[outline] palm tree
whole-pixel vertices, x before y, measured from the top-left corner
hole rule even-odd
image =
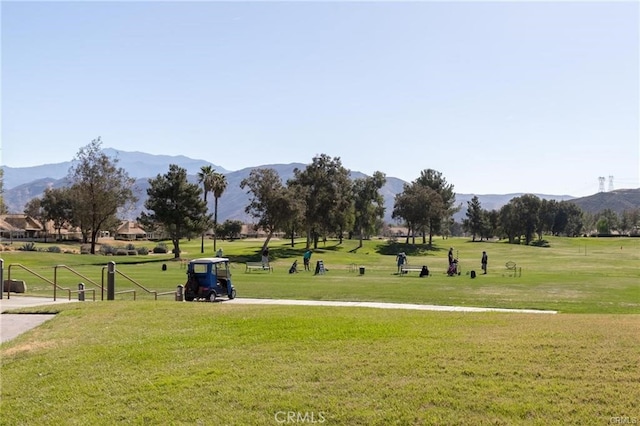
[[[222,195],[226,189],[227,185],[226,177],[223,174],[215,172],[213,175],[211,190],[214,196],[214,223],[213,227],[214,237],[214,252],[216,251],[217,233],[217,222],[218,204],[218,200]]]
[[[216,173],[214,168],[210,165],[206,165],[201,167],[200,171],[198,173],[198,181],[203,185],[204,199],[205,205],[207,202],[207,194],[213,190],[213,187]],[[201,236],[201,253],[204,253],[204,231]],[[214,244],[214,251],[215,249],[215,242]],[[215,227],[214,230],[215,233]]]

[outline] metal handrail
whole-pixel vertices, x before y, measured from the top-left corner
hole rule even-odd
[[[104,291],[103,286],[99,285],[96,283],[91,279],[83,275],[71,268],[65,265],[57,265],[55,266],[54,267],[54,282],[57,283],[57,269],[59,268],[63,268],[71,272],[87,281],[92,284],[96,287],[100,288],[103,294]],[[95,289],[94,291],[94,302],[95,300]],[[84,291],[88,291],[90,290],[86,290]]]
[[[78,293],[79,296],[80,294],[81,293],[93,292],[93,296],[92,298],[94,302],[96,299],[95,293],[96,289],[84,289],[82,290],[71,290],[71,293]]]
[[[172,291],[160,292],[155,295],[157,296],[176,295],[176,291],[174,290]],[[156,296],[156,301],[157,299],[157,297]]]
[[[8,269],[8,280],[11,280],[11,269],[13,266],[22,268],[24,270],[34,275],[48,283],[53,285],[53,298],[56,302],[57,293],[56,291],[59,287],[60,290],[66,290],[68,293],[68,300],[71,300],[71,289],[60,287],[57,283],[46,278],[34,271],[20,264],[10,264],[7,269]],[[7,292],[7,298],[9,298],[9,292]]]
[[[116,292],[113,293],[116,294],[120,294],[129,293],[133,293],[133,299],[135,302],[136,298],[136,291],[135,289],[131,289],[129,290],[124,290]]]
[[[146,292],[154,295],[155,300],[157,300],[158,293],[154,290],[150,290],[145,287],[130,277],[120,271],[116,269],[115,268],[115,272],[119,274],[126,279]],[[104,288],[104,271],[107,267],[106,266],[102,268],[102,288]],[[116,294],[121,293],[123,293],[133,291],[134,293],[134,301],[135,299],[135,290],[126,290],[128,291],[124,291],[116,292]]]

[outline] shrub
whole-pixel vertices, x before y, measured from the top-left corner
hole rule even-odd
[[[49,247],[48,247],[47,251],[51,253],[60,253],[63,251],[57,246],[51,246]]]
[[[535,240],[530,242],[531,247],[532,246],[541,247],[550,247],[550,243],[546,240],[542,239],[543,240]]]
[[[155,248],[154,246],[153,253],[159,254],[158,253],[166,254],[168,251],[167,245],[164,243],[159,243]]]
[[[140,255],[148,255],[149,251],[146,247],[140,247],[138,248],[137,249],[137,254]]]
[[[126,249],[130,251],[135,251],[136,249],[134,245],[135,244],[130,243],[126,245]]]
[[[115,248],[109,245],[105,245],[107,244],[100,246],[100,253],[104,255],[113,255],[115,251]]]
[[[24,251],[38,251],[34,242],[25,242],[19,249],[19,250]]]
[[[117,249],[116,249],[114,254],[117,256],[127,256],[129,251],[123,248],[119,248]]]
[[[91,250],[91,249],[90,245],[86,244],[82,244],[80,248],[80,253],[83,254],[90,254]],[[104,246],[101,247],[101,253],[102,251]]]
[[[133,250],[127,250],[127,254],[130,255],[137,255],[138,253],[135,249]]]

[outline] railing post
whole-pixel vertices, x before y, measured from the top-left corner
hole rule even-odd
[[[56,297],[57,281],[57,266],[54,266],[54,277],[53,300],[56,301]]]
[[[78,300],[81,301],[85,301],[85,284],[81,282],[81,283],[78,284]]]
[[[108,262],[107,277],[107,300],[115,300],[115,278],[116,266],[114,261]]]

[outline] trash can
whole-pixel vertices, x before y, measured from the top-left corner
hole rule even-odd
[[[359,269],[359,271],[360,275],[364,275],[365,273],[365,268],[364,266],[360,266]]]

